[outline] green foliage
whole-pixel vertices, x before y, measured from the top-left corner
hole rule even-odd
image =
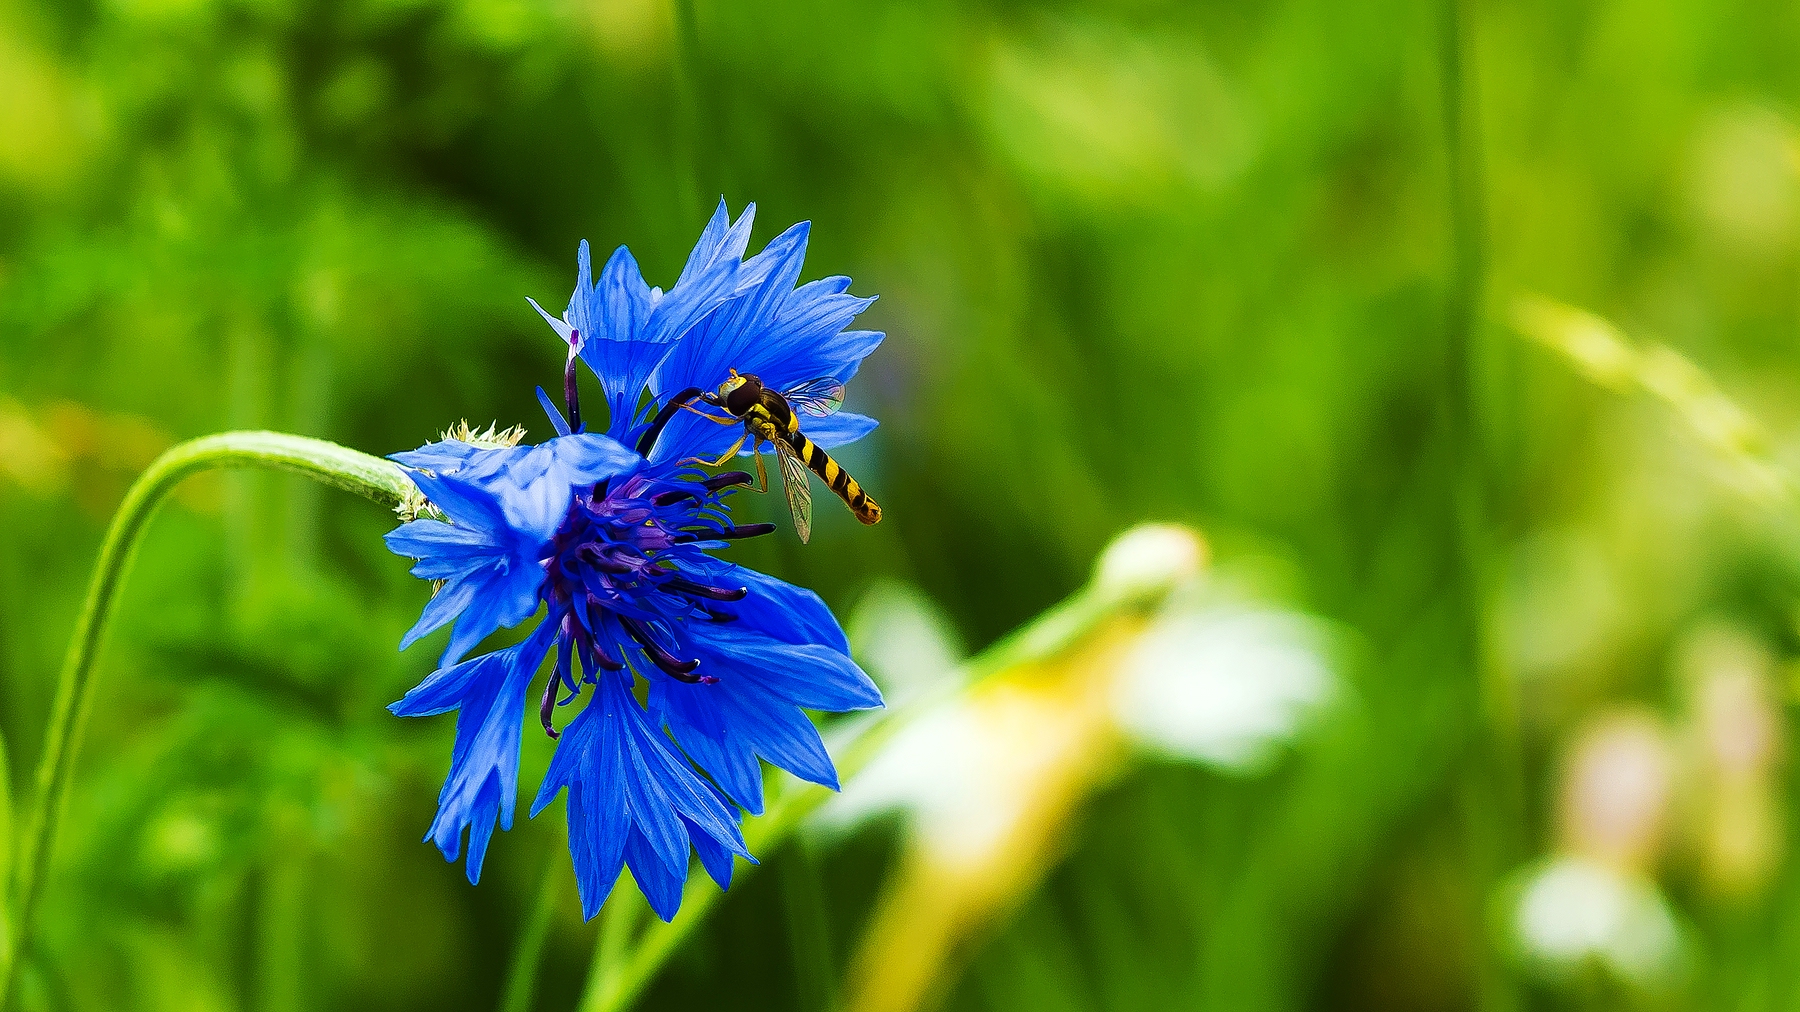
[[[1452,313],[1471,250],[1453,234],[1442,7],[1398,2],[989,4],[712,0],[0,0],[0,717],[18,809],[26,809],[58,670],[107,521],[136,473],[178,440],[228,428],[279,428],[382,454],[417,445],[460,418],[547,431],[531,389],[556,380],[561,354],[523,300],[567,293],[577,240],[633,246],[651,280],[669,284],[713,200],[758,201],[757,243],[801,217],[815,222],[807,278],[849,273],[888,339],[853,385],[851,406],[884,420],[844,461],[888,511],[872,530],[822,507],[810,547],[779,536],[742,546],[740,560],[818,589],[843,616],[883,580],[917,587],[977,651],[1070,594],[1114,534],[1144,519],[1190,523],[1211,540],[1223,582],[1326,618],[1356,639],[1346,704],[1260,776],[1157,761],[1108,786],[1078,815],[1041,887],[960,946],[937,993],[947,1008],[1786,1008],[1800,995],[1796,783],[1773,761],[1754,790],[1778,842],[1770,866],[1734,886],[1719,877],[1706,798],[1677,800],[1651,868],[1695,956],[1678,984],[1646,994],[1592,966],[1563,979],[1509,957],[1508,876],[1570,846],[1560,776],[1594,718],[1628,703],[1662,720],[1682,757],[1703,754],[1704,629],[1724,624],[1756,644],[1787,751],[1800,553],[1791,493],[1742,495],[1742,431],[1760,472],[1790,468],[1800,401],[1793,282],[1800,252],[1795,11],[1755,0],[1462,4],[1466,148],[1479,156],[1484,303],[1469,339],[1468,429],[1457,426]],[[562,826],[549,816],[497,838],[479,888],[420,842],[449,750],[450,720],[396,721],[380,708],[427,672],[434,650],[393,650],[427,593],[381,545],[388,512],[289,476],[238,474],[187,483],[149,531],[96,677],[95,707],[15,1003],[22,1009],[329,1009],[573,1007],[584,992],[599,924],[581,925],[570,890],[539,899]],[[833,994],[894,864],[901,826],[882,820],[810,851],[818,881],[793,880],[779,849],[699,924],[646,995],[645,1007],[815,1008]],[[1682,365],[1675,386],[1602,388],[1508,328],[1524,293],[1578,307]],[[532,988],[505,979],[524,936],[544,939]],[[1697,396],[1757,424],[1707,431]],[[525,783],[550,750],[528,734]]]

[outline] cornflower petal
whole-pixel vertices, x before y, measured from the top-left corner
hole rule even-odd
[[[594,917],[626,860],[657,913],[668,921],[675,908],[657,901],[668,899],[667,885],[674,882],[674,902],[678,906],[680,885],[686,877],[691,828],[731,854],[749,856],[734,817],[707,784],[673,754],[666,739],[652,724],[622,678],[600,677],[594,699],[566,729],[532,809],[534,817],[561,791],[568,789],[570,847],[578,872],[578,883],[585,917]]]
[[[755,815],[763,809],[761,759],[806,780],[837,788],[836,772],[817,732],[801,708],[840,711],[881,706],[880,692],[848,655],[848,644],[836,620],[815,593],[741,567],[729,566],[715,576],[715,582],[741,584],[749,591],[734,623],[693,626],[689,644],[702,660],[702,669],[717,676],[717,683],[690,685],[661,679],[651,684],[650,704],[694,762],[710,772],[730,797]]]
[[[879,692],[851,659],[842,629],[816,594],[709,556],[742,538],[771,532],[768,524],[733,525],[727,500],[747,479],[733,474],[709,476],[685,462],[697,447],[726,445],[744,430],[679,411],[670,390],[717,387],[735,367],[781,389],[806,379],[849,379],[882,335],[845,329],[873,300],[848,295],[849,279],[835,276],[797,287],[810,226],[798,224],[745,260],[754,207],[733,222],[722,200],[672,290],[650,288],[628,250],[618,249],[594,278],[590,248],[580,246],[576,289],[560,319],[537,309],[570,350],[562,379],[567,416],[539,389],[557,436],[534,446],[516,445],[517,430],[483,436],[463,426],[450,438],[397,455],[434,511],[389,533],[389,548],[414,560],[412,572],[440,584],[404,644],[449,624],[451,637],[439,668],[390,708],[403,717],[459,712],[451,765],[428,838],[454,861],[467,831],[467,871],[475,881],[496,826],[509,829],[516,801],[520,738],[528,699],[539,699],[536,718],[559,743],[531,809],[533,816],[560,794],[566,799],[570,846],[585,914],[593,917],[625,867],[661,918],[674,917],[694,856],[721,887],[729,886],[736,856],[750,857],[739,825],[743,809],[762,810],[762,761],[835,788],[837,772],[806,709],[849,710],[882,705]],[[576,355],[601,379],[612,412],[606,436],[584,430],[573,369]],[[876,424],[864,416],[840,413],[807,422],[807,432],[822,446],[835,447],[866,435]],[[469,660],[463,657],[486,636],[541,611],[545,616],[521,643]],[[562,692],[587,699],[559,734],[553,722]],[[553,645],[558,659],[537,698],[528,689]],[[639,677],[648,682],[647,708],[634,689]],[[667,414],[668,428],[649,431],[650,419]]]
[[[832,449],[855,442],[873,431],[879,425],[875,419],[859,414],[847,412],[839,412],[820,418],[808,418],[804,424],[804,431],[813,442],[825,449]]]
[[[522,715],[527,686],[553,639],[542,625],[526,641],[435,673],[389,709],[400,715],[438,713],[455,707],[459,713],[450,771],[440,795],[438,813],[426,837],[451,861],[457,860],[465,828],[468,832],[469,844],[466,872],[471,884],[478,881],[483,859],[496,823],[510,830],[516,801]]]
[[[651,376],[687,331],[721,304],[760,278],[761,264],[742,261],[754,216],[753,206],[733,224],[722,200],[674,287],[666,294],[647,285],[630,250],[621,245],[607,260],[596,283],[592,277],[590,245],[583,239],[578,249],[578,281],[561,320],[531,302],[565,345],[578,346],[580,357],[602,382],[609,406],[608,434],[628,445],[640,427],[639,402]]]
[[[453,633],[440,663],[443,667],[457,663],[475,645],[499,628],[516,626],[537,609],[537,589],[543,578],[535,565],[536,542],[511,528],[500,505],[486,490],[457,478],[419,472],[413,476],[415,484],[453,523],[421,518],[406,524],[385,536],[390,550],[415,559],[414,575],[444,582],[400,644],[402,649],[454,620]]]
[[[846,382],[883,338],[878,332],[843,330],[874,299],[847,296],[848,278],[832,277],[795,287],[805,255],[811,224],[803,222],[788,229],[744,264],[747,280],[733,297],[696,324],[663,360],[649,382],[658,402],[685,388],[714,389],[734,371],[758,376],[766,386],[781,391],[821,377]],[[650,457],[656,461],[715,457],[743,435],[741,427],[715,425],[686,411],[673,417]],[[808,436],[828,449],[858,439],[874,427],[873,421],[849,415],[844,422],[808,418],[803,424]]]
[[[489,451],[480,446],[452,439],[446,439],[431,443],[414,450],[393,454],[389,458],[407,467],[442,474],[457,473],[476,456]]]

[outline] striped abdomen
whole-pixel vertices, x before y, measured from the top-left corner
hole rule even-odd
[[[860,522],[866,525],[876,524],[881,519],[881,508],[861,487],[830,455],[802,433],[790,414],[789,424],[783,433],[784,438],[804,463],[827,484],[838,497],[843,500]]]

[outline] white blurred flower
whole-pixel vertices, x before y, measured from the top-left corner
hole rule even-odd
[[[1627,983],[1652,988],[1670,981],[1682,968],[1682,933],[1659,889],[1649,879],[1590,860],[1565,856],[1551,861],[1532,873],[1522,888],[1511,924],[1520,951],[1541,971],[1553,976],[1566,975],[1588,964],[1596,964]]]
[[[1330,638],[1321,623],[1297,613],[1234,603],[1179,607],[1153,621],[1106,669],[1088,669],[1077,685],[1055,688],[1004,683],[935,703],[910,721],[819,815],[820,826],[843,830],[886,810],[908,811],[916,838],[947,855],[984,852],[1023,816],[1037,787],[1102,727],[1165,754],[1247,774],[1261,769],[1340,694],[1327,656]],[[882,602],[879,619],[852,621],[853,640],[869,645],[859,653],[882,684],[929,684],[951,649],[934,627],[935,614],[927,603],[895,594]]]
[[[1116,599],[1139,598],[1168,591],[1196,576],[1207,563],[1207,549],[1204,541],[1190,529],[1174,524],[1143,524],[1128,530],[1108,545],[1096,562],[1094,584],[1102,593]]]
[[[1174,755],[1236,770],[1257,770],[1337,696],[1337,684],[1326,656],[1328,636],[1318,622],[1292,612],[1227,605],[1165,617],[1143,636],[1123,669],[1113,696],[1115,716],[1122,727],[1149,746]]]
[[[850,828],[876,812],[899,809],[907,816],[908,839],[850,966],[844,1007],[860,1012],[897,1012],[921,1007],[957,945],[1027,894],[1062,854],[1069,827],[1093,792],[1130,767],[1136,743],[1237,771],[1251,771],[1296,734],[1337,691],[1326,656],[1327,636],[1318,623],[1293,613],[1227,601],[1197,580],[1206,563],[1206,545],[1196,532],[1151,524],[1123,534],[1099,559],[1091,587],[1004,642],[999,660],[972,662],[981,675],[965,687],[970,668],[941,673],[957,651],[927,602],[895,591],[875,595],[850,630],[859,656],[885,685],[910,686],[909,714],[878,754],[819,813],[814,824],[828,830]]]

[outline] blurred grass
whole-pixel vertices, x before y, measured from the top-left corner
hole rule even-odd
[[[1800,552],[1790,515],[1742,494],[1713,437],[1661,400],[1606,391],[1506,329],[1516,295],[1538,292],[1679,356],[1675,386],[1734,403],[1770,467],[1792,468],[1800,415],[1796,12],[1762,0],[1464,3],[1461,145],[1448,136],[1445,8],[1414,3],[1032,4],[443,0],[0,0],[0,723],[16,775],[38,756],[53,680],[105,522],[135,472],[170,442],[225,428],[270,426],[384,453],[416,445],[459,418],[546,429],[531,393],[559,361],[523,300],[567,291],[576,241],[631,244],[653,282],[670,282],[713,199],[759,202],[758,243],[801,217],[815,221],[807,278],[849,273],[888,338],[850,394],[884,426],[845,459],[888,511],[869,531],[824,510],[808,550],[779,537],[742,546],[740,560],[816,588],[845,616],[880,579],[915,585],[979,648],[1080,586],[1099,547],[1140,519],[1191,523],[1254,592],[1356,631],[1353,702],[1259,776],[1158,761],[1107,787],[1071,822],[1058,863],[1024,904],[954,955],[941,986],[946,1008],[1381,1008],[1790,1007],[1800,996],[1800,878],[1784,848],[1768,882],[1731,899],[1708,892],[1703,855],[1670,842],[1655,871],[1701,958],[1675,993],[1644,995],[1610,979],[1551,980],[1506,960],[1489,905],[1506,872],[1559,846],[1558,771],[1584,722],[1621,700],[1676,713],[1675,655],[1692,628],[1729,618],[1792,671]],[[22,1008],[493,1008],[561,825],[525,823],[496,843],[479,889],[419,843],[449,748],[447,721],[395,722],[380,707],[425,673],[430,654],[393,651],[425,595],[378,541],[387,521],[284,477],[234,477],[187,492],[150,533],[107,657],[69,825],[18,996]],[[840,981],[905,839],[900,824],[878,821],[816,854],[822,929],[783,873],[752,876],[731,892],[649,992],[646,1006],[820,1007]],[[573,1007],[596,940],[567,893],[551,917],[535,1008]],[[1477,288],[1453,208],[1488,220]],[[1796,835],[1793,775],[1774,765],[1779,825]],[[833,989],[791,940],[826,937]],[[1466,528],[1471,439],[1481,447],[1476,530]],[[1483,182],[1453,192],[1459,149]],[[528,736],[526,782],[549,750]]]

